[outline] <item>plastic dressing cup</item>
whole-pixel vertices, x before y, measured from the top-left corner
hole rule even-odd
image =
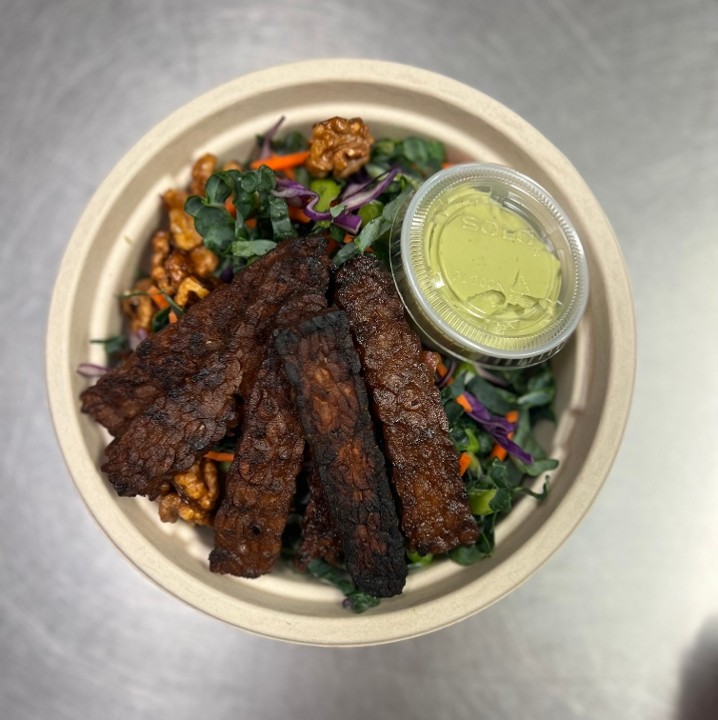
[[[565,345],[584,313],[588,296],[588,273],[585,255],[574,227],[552,196],[532,179],[514,170],[494,164],[461,164],[436,173],[417,190],[395,222],[391,236],[390,259],[395,282],[412,321],[425,343],[459,358],[491,366],[520,367],[536,364],[551,357]]]

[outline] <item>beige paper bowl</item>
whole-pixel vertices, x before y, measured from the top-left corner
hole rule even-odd
[[[411,67],[375,61],[325,60],[299,63],[258,72],[226,84],[183,107],[153,129],[118,163],[89,203],[67,247],[52,299],[47,340],[47,378],[52,414],[61,448],[76,486],[94,517],[115,545],[144,573],[177,597],[214,616],[254,633],[295,642],[330,645],[367,645],[408,638],[441,628],[482,610],[520,585],[563,543],[587,511],[607,475],[618,450],[629,410],[634,375],[635,347],[632,300],[624,263],[611,227],[588,187],[566,158],[532,127],[494,100],[453,80]],[[446,560],[410,574],[404,593],[359,616],[343,610],[338,590],[285,568],[254,581],[210,574],[207,561],[211,537],[183,524],[164,525],[158,521],[155,505],[142,498],[118,498],[99,470],[108,435],[79,411],[78,395],[88,382],[75,372],[82,361],[104,362],[104,351],[89,340],[114,335],[121,329],[115,296],[131,285],[143,253],[160,217],[159,194],[167,188],[186,184],[192,160],[207,150],[226,158],[245,156],[253,139],[285,114],[288,127],[310,128],[312,122],[336,115],[364,117],[377,137],[415,134],[444,140],[451,159],[503,163],[526,173],[546,188],[570,216],[584,244],[589,263],[591,294],[587,312],[569,346],[556,358],[558,425],[546,439],[561,465],[552,476],[552,493],[544,504],[523,500],[499,526],[495,556],[466,569]]]

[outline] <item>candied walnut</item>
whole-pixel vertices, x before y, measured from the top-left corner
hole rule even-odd
[[[306,163],[307,172],[316,177],[324,177],[331,173],[337,178],[344,179],[364,166],[369,160],[371,146],[374,140],[366,124],[359,118],[348,119],[339,117],[334,117],[328,120],[315,124],[310,142],[310,156]]]
[[[179,209],[183,209],[189,193],[176,189],[169,189],[162,195],[162,199],[165,206],[166,210]]]
[[[99,416],[105,398],[115,399],[114,388],[128,389],[130,401],[139,396],[143,401],[139,405],[130,403],[128,417],[115,418],[113,424],[122,428],[122,432],[105,449],[107,461],[102,467],[119,494],[158,496],[165,478],[186,470],[239,422],[238,395],[246,397],[252,386],[269,342],[277,312],[291,298],[310,284],[329,262],[326,252],[326,237],[319,236],[289,239],[236,275],[232,282],[216,289],[201,302],[196,303],[173,322],[140,344],[132,357],[137,359],[105,373],[94,387],[98,387],[91,400],[93,416]],[[145,402],[145,390],[149,390],[149,400]]]
[[[217,255],[202,244],[189,252],[189,260],[192,270],[192,274],[200,278],[204,278],[210,276],[217,268],[219,264],[219,259]]]
[[[158,231],[152,239],[151,278],[159,290],[168,294],[173,295],[183,280],[191,275],[191,266],[185,254],[180,251],[171,248],[170,237],[166,231]]]
[[[186,278],[182,281],[177,289],[174,299],[176,304],[183,308],[187,305],[193,295],[199,299],[206,297],[211,291],[205,287],[195,278],[190,276]]]
[[[204,195],[206,183],[210,176],[215,172],[217,165],[217,157],[208,153],[199,157],[192,167],[191,175],[192,179],[189,188],[190,194],[197,195]]]
[[[171,486],[162,489],[166,491],[159,499],[159,511],[160,519],[164,522],[176,522],[179,518],[194,525],[211,525],[219,494],[218,474],[216,464],[212,461],[203,459],[184,472],[175,474],[172,479]]]
[[[172,248],[169,232],[159,231],[152,237],[151,279],[159,290],[173,296],[184,281],[192,276],[203,278],[209,277],[219,265],[219,259],[213,252],[202,245],[194,248],[188,252]]]
[[[152,282],[149,278],[145,278],[138,281],[132,289],[122,301],[122,308],[123,312],[129,321],[129,328],[130,332],[135,333],[141,329],[149,332],[151,328],[153,318],[155,311],[151,298],[146,294],[152,286]]]
[[[194,224],[194,219],[184,211],[184,204],[189,194],[178,190],[172,189],[165,192],[162,197],[169,216],[170,231],[173,244],[178,248],[185,251],[189,251],[202,244],[202,238],[196,230]]]

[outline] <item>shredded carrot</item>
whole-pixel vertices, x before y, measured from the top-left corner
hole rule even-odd
[[[150,298],[155,304],[160,311],[168,307],[169,307],[169,302],[167,299],[156,287],[153,286],[148,290],[148,294]]]
[[[212,460],[218,462],[232,462],[234,459],[234,453],[230,452],[225,452],[207,451],[204,456],[205,459]]]
[[[288,208],[288,213],[291,220],[295,220],[304,223],[308,223],[312,221],[304,212],[302,208],[290,206]]]
[[[470,465],[471,461],[471,456],[466,452],[462,452],[459,458],[459,472],[460,476],[463,476]]]
[[[296,181],[296,176],[295,169],[292,167],[288,168],[287,167],[284,171],[285,176],[289,179],[293,181]]]
[[[444,162],[441,164],[441,168],[443,169],[447,169],[454,166],[457,163],[449,162]]]
[[[344,244],[347,244],[353,241],[354,239],[355,238],[351,235],[347,233],[346,233],[343,239]]]
[[[264,165],[275,171],[284,170],[297,167],[304,164],[310,155],[309,150],[285,155],[275,155],[253,161],[249,166],[253,169],[257,169]]]
[[[507,450],[496,442],[489,456],[490,459],[496,458],[501,461],[505,460],[508,454]],[[519,412],[516,410],[512,410],[505,414],[505,419],[512,424],[517,424],[519,417]],[[508,434],[508,439],[513,439],[514,434],[513,432]]]
[[[507,450],[496,442],[489,456],[489,460],[495,458],[503,462],[506,458],[508,454]],[[511,438],[511,433],[508,437]]]
[[[176,313],[172,310],[168,313],[168,317],[169,323],[173,324],[177,322],[177,317]]]
[[[463,393],[458,396],[455,400],[467,413],[471,412],[472,408],[467,398],[466,398]]]
[[[255,228],[257,224],[257,222],[256,218],[249,218],[244,221],[244,225],[249,228]]]
[[[231,197],[228,197],[224,203],[225,208],[232,216],[236,217],[237,211],[234,205]]]

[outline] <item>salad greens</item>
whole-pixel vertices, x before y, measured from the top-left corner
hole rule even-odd
[[[399,140],[386,138],[375,141],[365,167],[346,180],[311,178],[303,165],[276,171],[261,162],[270,156],[300,154],[308,148],[307,138],[297,130],[278,136],[283,117],[265,135],[259,136],[246,170],[227,169],[216,172],[207,180],[204,196],[189,196],[185,206],[206,246],[221,259],[216,274],[224,281],[277,246],[284,239],[324,233],[328,239],[328,251],[337,267],[355,255],[371,251],[388,265],[391,227],[417,187],[446,163],[445,147],[436,140],[414,137]],[[444,356],[435,375],[467,492],[470,508],[480,529],[477,543],[449,551],[450,560],[466,567],[494,552],[496,526],[524,494],[542,501],[550,491],[546,474],[559,464],[547,455],[534,436],[536,428],[541,421],[553,421],[554,378],[549,364],[518,370],[486,370]],[[377,605],[380,601],[357,590],[345,571],[317,558],[308,564],[308,573],[339,588],[345,596],[344,606],[359,613]],[[299,513],[307,499],[299,495],[284,537],[283,556],[291,561],[295,557],[299,539]],[[168,321],[171,312],[182,312],[168,297],[169,305],[155,314],[151,331],[160,330]],[[127,352],[128,338],[121,337],[104,340],[109,355]],[[431,555],[406,554],[410,568],[423,567],[437,560]],[[526,479],[544,477],[539,492],[523,485]]]
[[[437,373],[437,382],[449,424],[451,437],[458,452],[467,464],[463,476],[471,509],[479,528],[479,537],[474,545],[456,547],[448,553],[448,558],[459,565],[468,566],[494,553],[496,526],[511,510],[520,497],[527,495],[538,501],[545,500],[549,492],[549,481],[545,474],[559,465],[557,460],[548,458],[533,434],[538,422],[551,419],[550,406],[554,396],[553,374],[548,364],[525,369],[488,372],[469,363],[454,364],[453,369],[442,362]],[[311,574],[337,587],[345,596],[344,606],[354,612],[363,612],[379,603],[378,599],[357,592],[347,574],[321,560],[310,562],[308,569]],[[436,560],[434,556],[406,553],[410,568],[424,567]],[[523,486],[524,479],[544,475],[540,491]],[[287,542],[285,548],[285,557],[292,558],[296,551],[296,542]],[[478,403],[485,411],[478,420],[473,410]],[[461,404],[470,397],[471,413]],[[506,423],[509,427],[509,438],[502,431]],[[518,419],[513,422],[504,419],[518,414]],[[504,454],[500,449],[506,446],[512,449]],[[537,387],[542,389],[541,395],[537,395]]]
[[[365,168],[346,180],[327,178],[311,179],[303,166],[295,168],[291,177],[283,171],[273,171],[259,159],[250,163],[258,169],[218,171],[208,179],[204,196],[190,196],[184,210],[195,219],[195,227],[204,240],[204,244],[222,259],[219,273],[229,268],[235,272],[271,250],[284,238],[327,232],[337,246],[332,253],[334,264],[340,265],[351,257],[372,249],[381,257],[388,258],[388,240],[393,223],[415,189],[441,166],[446,159],[442,143],[420,138],[408,138],[402,141],[381,140],[374,144],[370,161]],[[281,140],[274,137],[276,126],[266,134],[271,135],[270,146],[273,152],[291,154],[306,148],[309,142],[301,133],[294,131]],[[257,138],[260,154],[267,152],[266,135]]]
[[[239,270],[289,236],[328,233],[333,263],[338,266],[357,254],[373,252],[388,265],[389,241],[392,225],[415,190],[447,161],[443,143],[429,139],[410,137],[400,140],[385,138],[374,142],[368,164],[350,179],[311,178],[302,166],[289,175],[263,165],[243,172],[232,170],[215,173],[207,183],[205,197],[189,197],[185,209],[193,218],[206,246],[222,257],[223,267]],[[548,457],[533,435],[536,423],[553,419],[554,380],[549,364],[527,369],[487,371],[443,357],[436,377],[454,444],[459,455],[470,506],[480,530],[476,544],[454,548],[447,557],[464,567],[493,554],[496,526],[523,494],[541,501],[549,494],[547,478],[538,493],[522,484],[525,478],[538,478],[558,466],[557,461]],[[378,604],[379,600],[357,591],[346,572],[317,558],[308,564],[308,573],[337,587],[345,596],[344,606],[360,613]],[[282,119],[264,136],[256,139],[260,159],[269,153],[291,154],[308,148],[307,139],[296,130],[278,139],[276,135]],[[290,560],[295,556],[298,540],[296,529],[285,536],[283,555]],[[424,567],[437,558],[408,553],[409,567]]]

